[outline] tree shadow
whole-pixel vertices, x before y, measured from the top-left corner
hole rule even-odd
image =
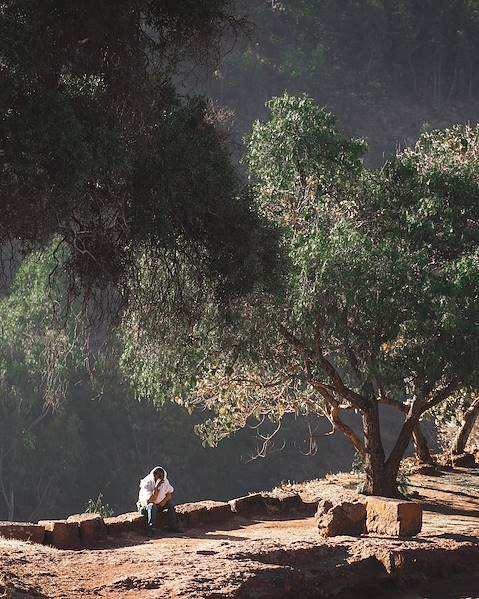
[[[449,533],[445,532],[429,537],[432,539],[441,539],[454,540],[460,542],[469,542],[477,545],[479,542],[477,535],[470,535],[458,533]]]
[[[422,501],[423,510],[427,511],[441,514],[446,515],[453,515],[470,517],[478,519],[478,528],[479,526],[478,510],[473,508],[469,509],[464,509],[455,507],[442,503],[436,503],[432,501]]]

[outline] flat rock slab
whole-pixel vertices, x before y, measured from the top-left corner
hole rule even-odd
[[[262,495],[264,504],[267,511],[273,514],[280,514],[284,515],[301,513],[305,511],[306,503],[305,505],[298,493],[273,494],[265,493]]]
[[[86,547],[93,546],[105,540],[107,536],[107,530],[102,517],[98,514],[77,514],[77,515],[68,516],[67,523],[75,523],[78,525],[81,544]]]
[[[422,527],[422,505],[418,503],[405,501],[382,497],[369,496],[366,500],[366,504],[367,516],[366,525],[368,533],[373,533],[395,537],[413,536],[419,533]]]
[[[233,515],[230,504],[224,502],[208,501],[202,501],[204,502],[189,503],[178,505],[176,509],[179,521],[182,526],[192,528],[199,528],[204,527],[213,528],[233,519]]]
[[[5,538],[26,541],[30,541],[34,543],[43,543],[45,532],[44,527],[33,523],[23,522],[14,522],[4,521],[0,523],[0,536]]]
[[[253,517],[266,514],[267,510],[263,496],[261,493],[256,493],[230,500],[229,502],[232,512],[245,517]]]
[[[106,527],[108,536],[115,537],[130,534],[137,534],[144,535],[146,532],[146,525],[147,527],[146,517],[138,512],[131,512],[112,517],[103,518]]]
[[[39,525],[44,527],[45,531],[44,543],[60,549],[77,549],[81,548],[81,544],[79,532],[79,525],[75,522],[68,522],[65,520],[45,520],[37,522]]]

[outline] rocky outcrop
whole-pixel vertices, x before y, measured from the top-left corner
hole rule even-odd
[[[45,532],[44,527],[33,523],[25,522],[0,522],[0,536],[9,539],[14,539],[36,543],[43,543]]]
[[[303,514],[312,516],[316,510],[317,502],[310,503],[304,502],[298,493],[284,492],[276,489],[273,493],[256,493],[230,500],[229,504],[233,513],[242,516],[250,518],[258,517],[264,517],[270,515],[292,515]]]
[[[82,546],[89,547],[94,546],[106,540],[107,534],[107,529],[102,517],[98,514],[78,514],[70,516],[67,520],[67,523],[76,523],[79,528],[79,533]]]
[[[437,464],[438,464],[444,468],[461,467],[476,467],[479,463],[479,450],[472,450],[471,452],[467,452],[460,454],[446,453],[435,455],[434,458]]]
[[[331,537],[339,535],[345,535],[354,536],[362,534],[365,530],[366,516],[366,509],[363,503],[357,502],[349,502],[345,501],[334,505],[329,501],[326,500],[318,505],[318,510],[316,514],[317,523],[320,535],[327,537]]]
[[[43,543],[62,549],[76,549],[84,547],[93,547],[106,541],[107,537],[111,539],[133,534],[142,535],[146,534],[146,518],[138,512],[132,512],[102,519],[101,514],[78,514],[70,516],[65,520],[41,520],[37,525],[29,523],[0,523],[0,536]],[[312,515],[312,510],[316,508],[316,503],[305,503],[297,493],[285,492],[277,490],[271,493],[257,493],[234,499],[229,502],[209,501],[181,504],[175,507],[180,526],[185,529],[203,528],[208,529],[220,528],[233,521],[236,516],[251,519],[269,518],[269,516]],[[167,511],[159,511],[157,525],[161,529],[167,529]]]
[[[420,503],[399,500],[381,497],[371,496],[366,499],[366,505],[367,517],[366,524],[367,532],[377,534],[396,537],[413,536],[419,533],[422,527],[422,507]]]
[[[38,525],[43,527],[45,531],[44,544],[50,545],[57,548],[64,549],[79,549],[81,545],[78,522],[68,522],[65,520],[45,520],[38,522]]]

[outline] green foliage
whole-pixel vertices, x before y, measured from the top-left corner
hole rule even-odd
[[[249,142],[248,163],[253,171],[260,205],[267,217],[281,225],[286,274],[279,300],[261,313],[263,328],[268,337],[269,351],[261,354],[258,338],[250,340],[258,349],[259,363],[252,367],[238,356],[232,368],[208,374],[196,390],[201,403],[219,414],[206,427],[216,439],[245,425],[249,417],[271,415],[284,403],[289,411],[327,416],[335,430],[340,424],[340,410],[350,407],[370,416],[373,405],[385,399],[413,404],[416,415],[425,411],[457,384],[466,384],[477,376],[477,364],[473,357],[479,349],[479,334],[474,324],[479,307],[477,197],[479,190],[478,129],[463,127],[424,134],[414,149],[405,151],[378,172],[361,168],[362,143],[341,138],[327,112],[314,108],[311,99],[282,97],[271,102],[271,121],[256,124]],[[408,420],[392,453],[397,468],[412,431]],[[368,440],[377,446],[375,459],[382,460],[381,440],[377,436]],[[307,179],[317,178],[311,192]],[[305,168],[304,184],[301,175],[302,164]]]
[[[78,334],[80,323],[75,318],[67,319],[66,315],[65,290],[64,279],[56,278],[52,287],[48,284],[49,274],[55,271],[66,258],[62,252],[57,252],[54,245],[47,251],[34,253],[22,264],[15,277],[8,294],[0,303],[0,318],[2,325],[0,332],[0,368],[3,373],[2,382],[5,394],[13,396],[17,395],[16,389],[30,385],[30,392],[38,395],[39,400],[47,406],[56,406],[63,400],[71,371],[81,360],[81,341]]]
[[[48,251],[33,253],[19,268],[8,292],[0,303],[0,405],[2,416],[0,423],[0,451],[3,457],[0,478],[2,497],[1,510],[10,520],[19,510],[31,521],[50,502],[54,504],[53,496],[61,493],[56,486],[66,468],[76,468],[81,461],[81,432],[77,417],[63,410],[71,383],[81,366],[84,356],[80,319],[75,317],[74,306],[67,312],[64,278],[59,277],[49,286],[49,276],[67,257],[54,244]]]
[[[90,499],[87,504],[84,513],[98,514],[104,518],[113,516],[114,512],[108,503],[105,503],[104,498],[102,493],[99,493],[97,499],[95,500]]]
[[[157,284],[167,286],[172,279],[179,293],[180,282],[175,279],[177,259],[195,270],[195,277],[208,279],[224,295],[237,292],[252,279],[250,249],[260,224],[229,161],[229,151],[203,98],[180,98],[170,80],[179,62],[193,55],[206,60],[214,54],[223,33],[241,25],[229,12],[229,0],[214,0],[200,6],[189,0],[178,2],[106,2],[79,6],[74,2],[23,2],[3,1],[0,10],[0,61],[2,65],[0,95],[1,204],[0,241],[21,242],[23,249],[45,247],[55,238],[67,257],[61,267],[68,275],[69,294],[96,298],[103,309],[124,307],[141,293],[137,286],[144,254],[170,271],[170,278]],[[105,299],[107,294],[113,296],[109,304]]]
[[[319,210],[329,208],[332,202],[340,202],[338,194],[345,191],[361,170],[361,159],[367,146],[360,140],[349,140],[341,136],[337,130],[334,116],[324,108],[320,107],[308,96],[296,97],[286,94],[267,103],[272,117],[265,123],[256,122],[247,141],[246,163],[255,179],[261,207],[270,218],[293,228],[305,221],[310,227]]]
[[[357,451],[354,456],[354,458],[351,465],[351,472],[355,474],[358,478],[363,476],[364,474],[364,459]]]

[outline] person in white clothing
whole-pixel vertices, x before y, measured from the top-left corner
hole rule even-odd
[[[170,531],[179,532],[175,508],[172,498],[174,489],[168,480],[166,471],[162,467],[156,466],[147,476],[140,480],[139,498],[137,504],[138,510],[147,517],[149,535],[156,532],[156,524],[158,511],[164,509],[168,510],[168,527]]]

